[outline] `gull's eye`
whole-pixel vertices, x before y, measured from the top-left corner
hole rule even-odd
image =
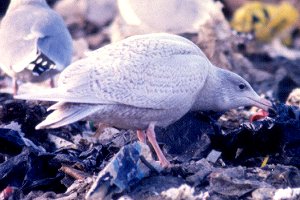
[[[252,15],[252,23],[255,24],[253,23],[258,23],[260,21],[258,17],[256,15]]]
[[[241,89],[242,90],[246,88],[246,85],[242,83],[240,84],[239,85],[239,89]]]

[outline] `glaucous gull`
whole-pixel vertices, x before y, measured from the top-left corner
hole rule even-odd
[[[6,74],[13,78],[14,88],[14,93],[16,94],[18,90],[17,80],[37,82],[43,81],[51,77],[61,71],[70,64],[72,55],[72,39],[61,17],[48,6],[45,0],[12,0],[6,14],[1,22],[0,31],[0,67]]]
[[[149,32],[155,32],[184,33],[188,32],[191,33],[197,33],[199,29],[200,25],[204,24],[211,16],[211,13],[215,12],[215,8],[222,5],[211,0],[184,0],[186,1],[178,0],[150,0],[146,1],[134,0],[118,0],[117,2],[120,14],[122,18],[128,25],[137,26]]]
[[[196,111],[213,110],[217,111],[226,110],[242,106],[249,106],[254,105],[266,110],[272,106],[271,102],[258,96],[246,80],[232,72],[213,66],[200,49],[194,43],[180,36],[163,33],[150,34],[133,36],[116,43],[110,44],[92,52],[85,58],[77,61],[65,69],[60,75],[58,87],[39,93],[19,95],[15,97],[19,99],[58,101],[48,109],[53,111],[45,120],[36,126],[37,129],[60,127],[84,119],[105,123],[120,128],[137,130],[138,138],[145,143],[147,136],[154,149],[162,166],[169,166],[168,162],[157,143],[154,130],[155,126],[166,127],[179,119],[189,111]]]

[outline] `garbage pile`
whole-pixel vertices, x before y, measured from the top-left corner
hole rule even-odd
[[[46,110],[53,104],[49,102],[15,100],[11,94],[7,93],[12,84],[11,80],[1,72],[0,79],[0,199],[143,199],[287,199],[300,199],[300,89],[300,31],[299,13],[300,3],[292,1],[263,1],[255,2],[246,0],[236,1],[228,0],[203,2],[195,0],[193,6],[178,0],[169,1],[170,5],[162,0],[156,5],[151,5],[151,1],[141,6],[138,1],[109,0],[50,0],[48,4],[62,16],[72,36],[74,46],[73,61],[80,59],[93,50],[132,35],[156,32],[168,32],[186,37],[198,45],[214,65],[236,72],[252,84],[254,90],[273,101],[273,109],[266,113],[254,108],[240,108],[223,113],[209,112],[191,112],[167,128],[156,128],[157,139],[163,152],[171,163],[171,168],[162,168],[156,161],[154,151],[145,144],[137,141],[137,134],[131,130],[121,130],[111,127],[100,128],[91,121],[81,121],[55,129],[36,130],[35,126],[42,121],[51,111]],[[20,92],[36,88],[30,82],[20,85]],[[9,1],[0,2],[0,17],[4,15]],[[180,13],[183,19],[189,19],[189,24],[171,16]],[[277,12],[285,8],[290,12]],[[143,15],[146,10],[148,15]]]

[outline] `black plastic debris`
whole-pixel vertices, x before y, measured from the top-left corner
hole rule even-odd
[[[188,113],[179,120],[166,128],[156,128],[157,137],[160,142],[165,144],[164,146],[168,154],[175,155],[179,155],[177,162],[184,162],[190,160],[191,158],[196,159],[200,159],[206,156],[209,152],[211,150],[210,141],[206,134],[214,132],[212,124],[216,123],[217,119],[223,114],[221,113],[209,112],[202,112],[200,113],[196,112]]]
[[[264,120],[256,121],[252,123],[243,123],[238,128],[231,130],[224,130],[219,125],[215,124],[215,132],[209,135],[211,142],[213,148],[222,152],[223,159],[234,159],[239,160],[257,156],[264,156],[270,154],[282,153],[286,156],[299,157],[300,153],[300,123],[299,118],[300,112],[299,108],[295,107],[287,106],[283,104],[279,104],[273,107],[275,108],[277,114],[270,114],[270,117],[265,118]]]
[[[58,172],[59,164],[51,164],[51,160],[54,156],[54,154],[46,153],[44,149],[37,146],[29,140],[20,135],[20,133],[16,131],[8,129],[0,129],[0,155],[7,158],[1,162],[0,167],[0,191],[4,190],[7,186],[11,186],[19,189],[25,194],[33,190],[54,190],[59,192],[63,192],[66,189],[60,182],[64,175]]]
[[[276,93],[277,94],[275,94],[280,102],[285,102],[287,99],[289,95],[292,91],[293,89],[298,87],[299,85],[294,82],[288,75],[281,80],[279,82],[277,86]]]
[[[0,96],[1,107],[0,108],[0,124],[8,124],[12,122],[17,122],[20,126],[22,131],[28,139],[32,140],[32,142],[36,143],[42,143],[47,144],[47,133],[43,130],[35,130],[35,126],[46,116],[46,107],[41,105],[28,102],[22,101],[13,100],[11,95],[2,93]],[[54,149],[49,144],[49,149],[49,150]],[[44,146],[47,150],[48,146]]]
[[[106,164],[111,157],[108,157],[108,147],[103,146],[99,144],[95,146],[91,146],[88,150],[84,151],[79,150],[70,148],[60,149],[54,152],[55,155],[51,161],[65,165],[72,166],[76,166],[76,168],[89,173],[98,172],[104,164]]]
[[[1,154],[17,155],[17,154],[21,153],[22,150],[24,146],[26,146],[24,141],[18,132],[13,130],[7,129],[0,129],[0,150]]]
[[[25,195],[33,191],[52,191],[56,193],[62,193],[66,191],[67,187],[71,185],[76,179],[61,169],[69,166],[79,172],[87,174],[88,172],[90,177],[93,173],[101,171],[115,152],[108,150],[108,146],[96,145],[95,146],[91,145],[86,150],[70,148],[61,149],[54,152],[48,152],[44,149],[23,136],[17,131],[9,129],[0,128],[0,191],[2,191],[2,195],[9,195],[11,190],[19,192],[13,192],[10,194],[20,196]],[[14,195],[10,198],[15,198]],[[116,152],[120,149],[114,150]],[[69,183],[66,182],[67,179]]]
[[[0,9],[0,16],[3,16],[5,13],[8,7],[9,3],[9,1],[7,0],[3,0],[2,2],[1,0]]]
[[[31,151],[33,150],[27,147],[23,149],[22,153],[16,156],[12,157],[0,165],[0,189],[1,191],[8,186],[12,186],[21,189],[23,193],[27,193],[33,190],[45,190],[43,191],[52,190],[62,192],[66,189],[60,182],[64,175],[56,173],[59,170],[54,166],[47,164],[53,155],[38,154],[37,152]]]
[[[257,68],[268,72],[275,75],[274,79],[268,80],[266,84],[268,89],[263,91],[271,90],[270,89],[274,92],[274,97],[282,103],[285,102],[290,92],[294,89],[300,86],[299,59],[293,60],[281,56],[275,57],[270,57],[267,53],[263,54],[259,53],[252,54],[247,54],[246,56],[253,64]],[[259,85],[258,89],[263,89],[265,83]],[[278,76],[274,74],[280,75]]]

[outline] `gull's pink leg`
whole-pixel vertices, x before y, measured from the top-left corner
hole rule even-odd
[[[18,80],[14,77],[12,78],[13,86],[13,95],[17,95],[19,87],[17,81]]]
[[[145,132],[141,130],[137,130],[137,136],[139,140],[140,141],[146,144],[146,136]]]
[[[153,147],[156,153],[161,165],[164,167],[169,167],[171,165],[170,163],[163,154],[163,153],[157,142],[156,137],[155,130],[154,132],[155,123],[153,122],[152,121],[149,125],[148,130],[147,128],[146,134],[148,138],[149,141]]]
[[[52,77],[51,76],[49,84],[51,88],[54,88],[55,87],[54,78]]]

